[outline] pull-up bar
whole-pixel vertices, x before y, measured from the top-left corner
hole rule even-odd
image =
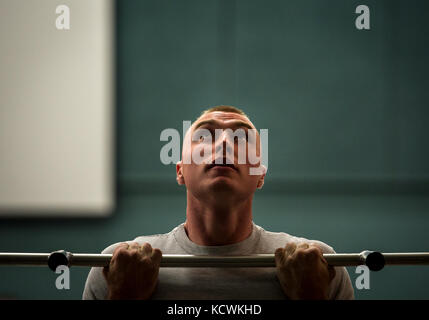
[[[99,267],[108,266],[113,254],[97,254],[73,253],[61,250],[50,253],[0,253],[0,265],[29,266],[48,266],[54,271],[59,265],[74,266]],[[242,267],[246,268],[257,267],[275,267],[275,261],[274,254],[260,254],[241,256],[215,256],[203,255],[199,256],[191,255],[183,255],[163,254],[160,266],[163,268],[168,267],[186,268],[193,267],[208,267],[219,268]],[[386,265],[429,265],[429,252],[407,253],[383,253],[367,250],[360,253],[348,253],[326,254],[323,255],[330,266],[351,266],[366,265],[371,271],[379,271]]]

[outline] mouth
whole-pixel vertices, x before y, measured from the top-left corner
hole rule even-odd
[[[224,163],[220,164],[213,163],[208,165],[207,166],[207,170],[215,169],[224,170],[232,170],[230,169],[237,171],[237,167],[235,165],[231,164]]]

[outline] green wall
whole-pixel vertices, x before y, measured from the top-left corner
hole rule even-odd
[[[117,82],[116,141],[117,208],[111,217],[103,219],[3,219],[0,223],[0,251],[47,252],[63,248],[73,252],[99,252],[111,243],[132,239],[138,235],[168,232],[185,219],[185,189],[175,186],[175,166],[163,166],[159,159],[160,132],[167,127],[181,130],[182,120],[194,120],[204,107],[222,104],[235,105],[244,109],[258,128],[269,128],[269,172],[264,189],[257,192],[254,207],[254,221],[270,231],[281,231],[327,242],[339,252],[358,252],[367,249],[389,252],[410,251],[429,251],[429,152],[427,147],[428,129],[429,68],[428,21],[429,3],[422,1],[385,1],[302,0],[286,1],[236,0],[188,1],[131,0],[117,2]],[[0,267],[0,296],[27,299],[80,299],[88,268],[71,268],[71,291],[55,290],[55,274],[43,268],[23,268]],[[429,299],[429,267],[388,267],[379,273],[371,273],[371,290],[355,290],[358,299]],[[360,31],[355,28],[355,8],[360,4],[367,4],[371,11],[371,30]],[[352,282],[357,278],[353,268],[349,268]]]

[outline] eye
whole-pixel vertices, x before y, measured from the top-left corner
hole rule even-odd
[[[257,140],[256,132],[252,130],[253,131],[248,131],[247,134],[247,140],[249,144],[255,144]]]
[[[240,136],[235,136],[234,138],[235,142],[243,141],[247,141],[247,135],[238,135]]]
[[[205,129],[200,129],[195,132],[194,136],[196,140],[193,141],[198,141],[199,143],[206,142],[211,142],[211,133],[209,130]]]
[[[234,141],[235,143],[243,141],[248,141],[248,135],[247,131],[245,131],[241,129],[238,129],[242,131],[236,134],[238,135],[234,135]]]

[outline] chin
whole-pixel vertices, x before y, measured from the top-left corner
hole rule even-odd
[[[208,193],[216,196],[217,197],[223,197],[227,198],[236,196],[239,192],[239,191],[235,182],[231,178],[225,177],[217,177],[213,179],[212,179],[206,183],[202,187],[201,185],[201,190],[203,190]]]
[[[247,198],[249,195],[243,192],[242,188],[230,179],[221,178],[217,178],[207,183],[201,184],[194,195],[200,199],[204,199],[217,205],[240,201]]]
[[[225,190],[229,192],[233,191],[235,188],[233,181],[231,181],[231,178],[218,176],[220,177],[217,177],[210,182],[209,187],[212,191],[218,190],[220,191]]]

